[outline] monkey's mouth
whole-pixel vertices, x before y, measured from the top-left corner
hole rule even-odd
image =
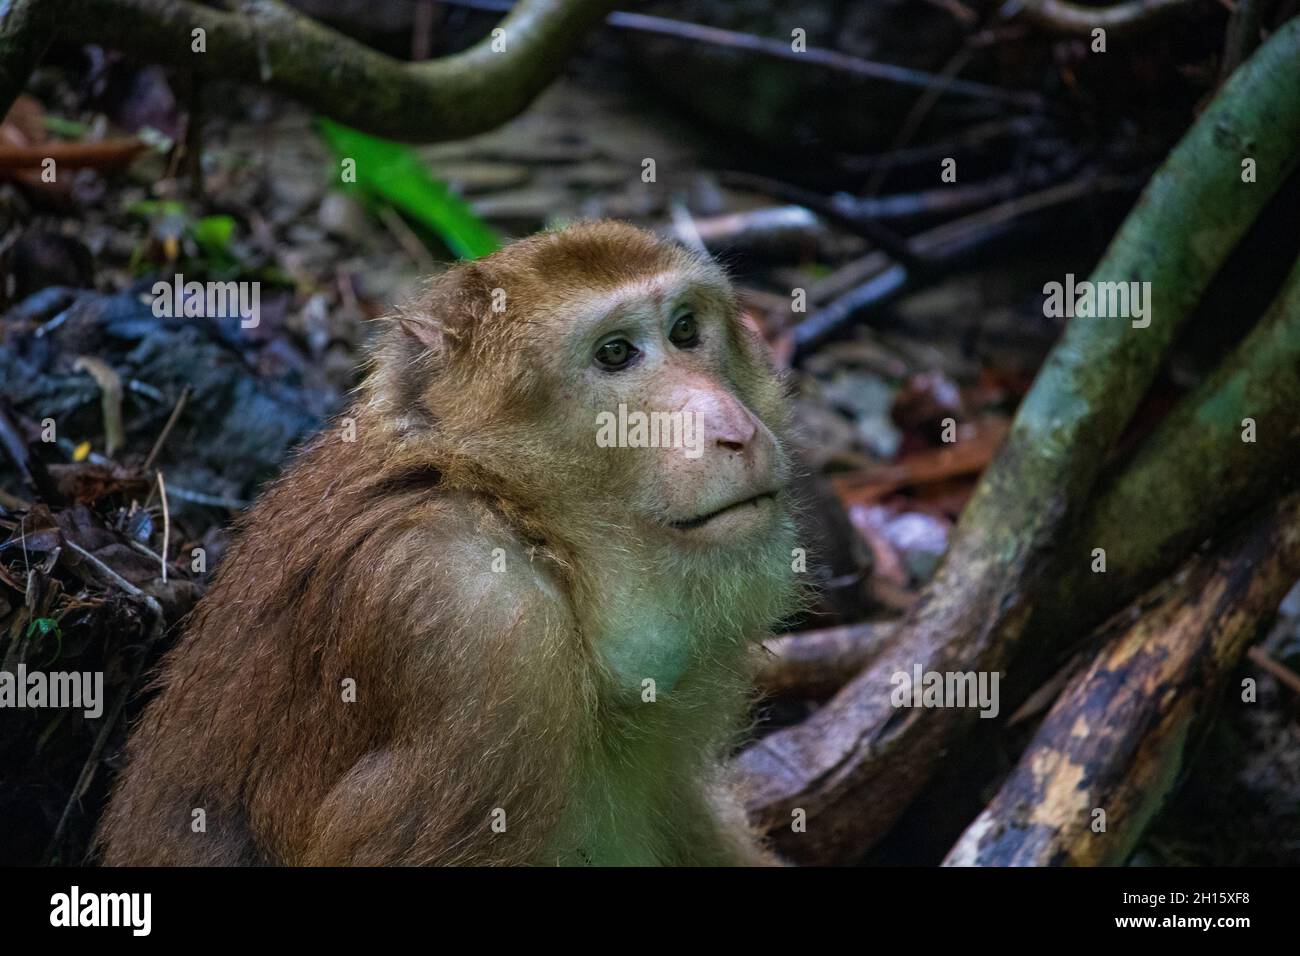
[[[721,516],[745,508],[752,507],[756,509],[767,501],[775,501],[777,491],[767,491],[730,504],[707,514],[697,517],[680,521],[671,522],[671,527],[678,530],[687,531],[701,527]]]

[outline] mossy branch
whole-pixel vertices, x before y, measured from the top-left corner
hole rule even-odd
[[[276,0],[237,0],[231,13],[180,0],[80,0],[61,18],[61,27],[71,40],[97,43],[201,75],[229,78],[276,89],[350,126],[381,136],[419,142],[455,139],[490,130],[521,112],[558,74],[588,33],[614,8],[614,0],[521,0],[482,42],[465,51],[436,60],[414,63],[400,61],[368,48],[296,12]],[[204,52],[196,52],[200,35]]]
[[[1205,382],[1170,413],[1130,460],[1102,479],[1078,529],[1044,580],[1045,596],[1037,601],[1025,630],[1034,640],[1016,669],[1033,681],[1067,640],[1081,635],[1174,569],[1194,547],[1266,502],[1270,494],[1300,480],[1300,264],[1298,260],[1262,320]],[[1105,552],[1106,573],[1092,573],[1092,553],[1099,548]]]

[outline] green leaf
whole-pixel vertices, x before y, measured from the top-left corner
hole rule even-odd
[[[42,117],[42,123],[46,131],[55,136],[75,140],[82,140],[92,132],[89,124],[48,114]]]
[[[52,618],[44,617],[39,617],[31,620],[25,635],[29,638],[38,633],[42,639],[52,635],[55,640],[55,648],[52,656],[47,663],[51,663],[60,657],[62,649],[62,634],[58,621]]]
[[[61,637],[61,631],[58,623],[55,619],[44,617],[39,617],[30,621],[26,636],[31,637],[34,633],[38,633],[43,637],[53,634],[57,637]]]
[[[147,218],[157,217],[184,218],[188,217],[188,212],[184,203],[174,200],[139,200],[125,204],[125,212]]]
[[[196,242],[210,255],[227,254],[234,232],[235,222],[232,217],[223,215],[202,217],[192,226],[192,234]]]
[[[433,177],[419,158],[411,149],[399,143],[370,136],[322,117],[317,123],[321,134],[340,161],[350,159],[355,162],[356,184],[344,183],[345,187],[352,186],[370,201],[390,205],[438,235],[452,252],[461,258],[474,259],[490,254],[501,246],[500,237],[442,182]]]

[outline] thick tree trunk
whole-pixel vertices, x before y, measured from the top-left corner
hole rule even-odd
[[[1037,602],[1026,629],[1034,641],[1015,667],[1030,683],[1040,677],[1069,639],[1080,636],[1174,569],[1192,549],[1300,480],[1300,264],[1298,260],[1261,321],[1204,383],[1173,410],[1131,458],[1101,483],[1078,530],[1056,560],[1047,581],[1047,596]],[[1092,573],[1092,552],[1099,548],[1105,551],[1107,573]]]

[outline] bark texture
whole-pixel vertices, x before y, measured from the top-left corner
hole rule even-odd
[[[1190,749],[1218,702],[1229,674],[1240,660],[1263,619],[1272,614],[1300,572],[1300,495],[1293,493],[1218,555],[1192,558],[1172,583],[1146,601],[1139,617],[1106,645],[1094,662],[1067,686],[998,795],[962,836],[945,861],[946,865],[1114,865],[1123,863],[1185,769]]]

